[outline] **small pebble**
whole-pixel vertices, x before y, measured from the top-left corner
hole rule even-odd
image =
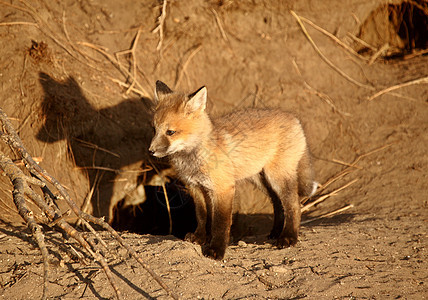
[[[272,266],[268,269],[272,272],[277,273],[286,273],[290,272],[290,269],[286,267],[282,266]]]
[[[243,241],[239,241],[238,244],[239,247],[247,247],[247,243],[246,243]]]

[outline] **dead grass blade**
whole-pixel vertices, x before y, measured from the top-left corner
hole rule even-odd
[[[371,96],[366,100],[371,101],[376,98],[380,96],[395,90],[405,87],[418,84],[427,84],[428,82],[428,76],[426,77],[425,77],[417,79],[403,83],[392,86],[384,89],[378,92]]]
[[[324,218],[330,217],[337,214],[347,210],[354,207],[353,203],[342,208],[336,210],[329,213],[324,214],[320,216],[306,220],[301,222],[301,225],[307,224],[314,221]]]
[[[163,190],[166,203],[167,207],[168,216],[169,220],[169,234],[172,234],[173,223],[172,222],[172,218],[169,200],[166,189],[164,176],[162,174],[153,162],[149,159],[149,162],[151,166],[161,178],[161,185]]]
[[[359,179],[355,179],[343,186],[328,193],[328,194],[320,196],[319,198],[314,201],[307,204],[302,207],[301,211],[302,213],[308,210],[314,206],[322,202],[328,198],[335,195],[341,191],[345,189],[356,182]]]
[[[348,75],[335,65],[322,53],[309,34],[306,29],[301,19],[295,12],[291,10],[290,12],[292,15],[296,20],[300,26],[303,32],[312,46],[319,55],[330,67],[347,80],[352,83],[360,87],[371,90],[374,90],[374,87],[371,86],[360,82],[354,79]]]
[[[167,0],[164,0],[162,6],[162,8],[160,16],[158,18],[158,26],[151,32],[154,33],[159,32],[159,40],[156,50],[157,48],[157,51],[161,52],[162,45],[164,36],[164,31],[163,33],[164,27],[164,23],[166,18],[166,14]]]
[[[180,83],[183,75],[186,71],[188,65],[191,59],[202,49],[202,45],[197,45],[192,51],[184,62],[185,63],[181,64],[182,67],[177,70],[178,74],[176,78],[176,80],[174,86],[177,87]]]
[[[364,61],[368,61],[366,57],[362,56],[358,53],[351,47],[343,42],[335,36],[326,30],[312,22],[312,21],[304,17],[300,16],[298,17],[304,22],[310,25],[317,30],[324,34],[331,39],[350,53]]]

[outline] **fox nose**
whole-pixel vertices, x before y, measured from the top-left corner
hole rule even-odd
[[[148,148],[149,154],[153,156],[155,152],[153,146],[154,145],[150,145],[149,150]]]

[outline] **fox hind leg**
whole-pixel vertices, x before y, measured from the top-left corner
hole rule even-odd
[[[263,191],[267,193],[272,203],[274,211],[274,224],[270,234],[269,235],[269,239],[278,239],[282,232],[284,228],[285,216],[284,210],[284,206],[278,194],[273,188],[266,175],[264,171],[262,171],[259,176],[260,185]]]
[[[310,197],[317,191],[318,183],[314,181],[314,177],[310,156],[308,149],[306,149],[303,155],[298,164],[297,172],[298,180],[298,194],[302,197],[306,196]]]
[[[278,239],[278,248],[288,247],[296,244],[298,240],[298,236],[300,227],[301,217],[301,208],[298,193],[298,185],[297,180],[289,179],[285,183],[283,188],[281,197],[285,210],[285,226],[283,231]]]
[[[268,192],[274,208],[274,225],[269,238],[277,238],[277,245],[281,248],[291,246],[297,243],[300,226],[301,215],[300,204],[298,194],[298,182],[296,178],[289,178],[285,176],[274,176],[275,172],[271,172],[268,170],[263,170],[262,181]]]

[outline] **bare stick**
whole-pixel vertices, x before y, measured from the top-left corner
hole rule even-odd
[[[14,203],[17,208],[20,215],[28,225],[32,232],[35,240],[41,252],[44,272],[43,273],[43,288],[42,299],[47,299],[47,282],[49,274],[48,251],[44,241],[44,237],[42,231],[41,226],[36,223],[33,212],[28,207],[25,200],[25,195],[24,188],[25,180],[22,178],[30,178],[27,176],[25,177],[20,175],[24,175],[17,166],[13,163],[11,159],[0,152],[0,167],[10,179],[14,187],[13,194]]]
[[[19,22],[4,22],[0,23],[0,26],[6,26],[23,25],[28,25],[38,27],[38,24],[37,23],[29,22],[21,22],[17,21]]]
[[[320,216],[303,221],[299,224],[303,225],[323,218],[330,217],[337,214],[347,210],[354,207],[353,203],[342,208],[336,210],[329,213],[324,214]]]
[[[376,51],[377,50],[376,47],[373,46],[369,44],[363,40],[359,38],[352,34],[353,33],[348,32],[347,35],[355,41],[361,44],[365,47],[371,49],[372,51]]]
[[[2,1],[0,1],[2,4],[13,7],[17,9],[25,12],[28,14],[37,22],[39,30],[50,38],[58,45],[62,48],[71,56],[78,61],[91,67],[98,70],[97,67],[90,64],[84,61],[78,56],[71,50],[65,45],[64,39],[55,35],[55,31],[50,27],[48,23],[43,20],[38,14],[36,10],[25,0],[20,1],[27,7],[25,8],[19,6],[13,5],[8,4]]]
[[[141,96],[146,97],[148,96],[147,92],[145,92],[135,88],[136,87],[131,87],[131,85],[123,82],[117,79],[113,78],[109,76],[107,76],[111,81],[118,84],[119,86],[124,87],[128,90],[128,89]]]
[[[93,143],[73,137],[73,139],[83,144],[83,146],[90,148],[92,148],[96,150],[99,150],[112,155],[116,157],[120,158],[120,155],[107,149],[101,147]]]
[[[428,49],[423,49],[425,50],[415,51],[415,52],[404,56],[403,59],[406,60],[411,59],[415,57],[423,55],[427,53],[428,53]]]
[[[64,9],[63,12],[63,20],[62,18],[63,26],[63,30],[66,38],[69,44],[73,50],[77,52],[83,57],[86,59],[88,65],[91,67],[96,69],[97,68],[93,65],[89,63],[88,57],[95,61],[95,62],[100,63],[100,61],[98,61],[93,58],[92,58],[85,54],[73,44],[69,35],[66,25],[66,14]]]
[[[131,79],[133,80],[140,90],[140,95],[147,97],[148,97],[149,93],[137,82],[139,81],[135,81],[133,75],[120,64],[115,57],[107,52],[107,49],[104,48],[87,42],[78,42],[76,43],[90,48],[97,51],[106,57],[122,74],[127,76]],[[133,90],[135,90],[134,87]]]
[[[202,46],[203,45],[198,45],[190,54],[187,58],[185,62],[183,64],[181,69],[179,70],[178,75],[175,82],[175,87],[177,87],[181,81],[183,74],[185,71],[191,59],[201,50]]]
[[[410,81],[396,85],[389,87],[378,92],[367,99],[369,101],[370,101],[382,95],[401,88],[413,85],[420,84],[428,83],[428,76],[426,77],[425,77]]]
[[[165,0],[163,1],[162,10],[160,15],[158,18],[158,26],[151,32],[154,33],[155,33],[159,31],[159,41],[156,49],[160,52],[162,46],[164,34],[163,29],[164,31],[164,24],[166,16],[166,14],[167,0]]]
[[[360,169],[363,169],[360,167],[346,162],[336,159],[332,159],[332,163],[333,162],[349,167]]]
[[[357,181],[359,179],[355,179],[343,186],[327,194],[320,197],[316,200],[302,207],[301,211],[302,213],[308,210],[317,204],[318,204],[331,196],[333,196],[337,194],[339,192],[348,187]]]
[[[27,59],[28,55],[26,53],[24,56],[23,69],[20,77],[19,84],[21,92],[21,96],[24,97],[25,95],[24,91],[23,90],[22,81],[24,77],[26,69]]]
[[[133,63],[132,74],[132,81],[125,94],[129,94],[129,92],[133,89],[136,82],[137,62],[137,57],[135,53],[139,38],[141,34],[141,26],[138,30],[130,50],[121,51],[116,53],[115,54],[117,62],[120,64],[119,57],[120,55],[131,54],[132,61]]]
[[[165,178],[163,175],[152,161],[149,158],[150,163],[152,167],[161,178],[161,185],[163,190],[166,203],[167,207],[168,214],[169,220],[169,234],[173,233],[172,232],[173,225],[172,222],[172,218],[170,209],[170,205],[165,184]]]
[[[361,59],[366,61],[367,59],[366,57],[362,56],[358,53],[352,48],[343,42],[335,36],[326,30],[319,26],[314,23],[308,19],[300,16],[300,19],[310,25],[317,30],[321,32],[330,38],[353,55]]]
[[[297,21],[308,40],[315,50],[326,63],[334,70],[339,74],[350,82],[360,87],[365,88],[370,90],[374,90],[374,87],[361,83],[358,81],[352,78],[336,66],[323,54],[315,43],[310,36],[302,22],[300,18],[295,12],[291,10],[290,12]]]
[[[337,107],[334,103],[330,96],[324,93],[318,91],[308,84],[301,73],[299,68],[295,60],[293,58],[292,62],[298,74],[302,79],[305,86],[307,87],[308,91],[316,95],[327,103],[328,105],[332,107],[333,111],[337,112],[345,116],[349,116],[352,114],[345,112],[343,112],[339,109]]]
[[[368,63],[368,65],[372,65],[379,56],[383,55],[388,48],[390,47],[388,43],[386,43],[373,54]]]
[[[227,36],[224,30],[219,16],[216,10],[212,9],[211,10],[213,13],[216,20],[216,22],[219,28],[222,38],[227,42],[229,41]]]
[[[342,177],[352,172],[355,168],[360,169],[357,165],[358,162],[363,158],[370,155],[385,149],[393,145],[395,143],[391,143],[382,146],[370,151],[360,155],[351,163],[345,163],[348,167],[340,172],[329,179],[322,186],[318,191],[318,192],[323,190],[325,189],[334,182],[341,178]]]

